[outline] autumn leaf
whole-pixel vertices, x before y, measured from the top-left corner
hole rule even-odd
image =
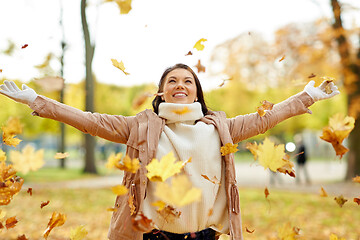
[[[285,152],[284,151],[285,149],[283,144],[275,145],[270,139],[266,138],[265,139],[262,144],[256,145],[252,145],[248,144],[247,147],[249,146],[252,150],[251,152],[255,152],[254,158],[259,161],[260,165],[262,165],[265,169],[269,168],[271,171],[276,172],[278,169],[283,167],[287,163],[284,159]]]
[[[215,175],[211,180],[207,175],[201,174],[202,177],[211,182],[214,184],[216,184],[220,185],[220,182],[216,177]]]
[[[17,240],[28,240],[28,239],[25,234],[19,236],[18,235]]]
[[[32,188],[28,188],[27,190],[27,194],[28,192],[31,197],[32,195]]]
[[[328,197],[328,195],[326,191],[325,191],[323,187],[321,187],[320,194],[321,197]]]
[[[281,167],[277,169],[278,172],[283,173],[286,175],[287,174],[292,177],[295,177],[294,163],[290,161],[289,160],[290,156],[287,154],[285,154],[283,158],[283,159],[285,162],[284,166]]]
[[[46,240],[47,239],[51,231],[56,227],[62,226],[65,223],[66,219],[66,215],[61,213],[53,212],[52,216],[49,221],[47,227],[48,228],[44,231],[43,236]]]
[[[252,233],[256,230],[255,229],[253,230],[249,230],[247,226],[246,228],[245,226],[246,232],[251,233]]]
[[[133,229],[138,231],[146,233],[146,232],[150,232],[151,230],[155,228],[154,224],[151,219],[147,218],[146,216],[141,213],[139,213],[134,217],[132,217],[132,225]]]
[[[266,186],[264,190],[265,198],[267,199],[270,193],[269,192],[268,188]]]
[[[353,129],[354,127],[355,119],[352,117],[347,116],[345,117],[341,114],[338,113],[331,117],[329,121],[329,126],[324,127],[323,130],[322,136],[320,136],[320,138],[326,141],[331,143],[335,151],[337,156],[340,156],[340,158],[348,151],[350,150],[346,148],[346,147],[342,145],[343,140],[348,137],[348,136]]]
[[[120,14],[128,14],[132,8],[131,6],[132,0],[105,0],[105,2],[115,2],[118,6],[120,10]]]
[[[155,196],[159,198],[162,201],[169,205],[177,207],[181,207],[196,201],[199,201],[201,197],[201,189],[193,187],[190,181],[186,175],[181,175],[172,177],[171,186],[166,183],[162,182],[158,182],[156,188],[155,192]]]
[[[332,233],[331,235],[330,233],[330,238],[328,239],[333,240],[347,240],[344,238],[340,238],[336,235]]]
[[[200,60],[197,61],[199,62],[195,65],[196,69],[197,67],[198,73],[203,72],[205,72],[205,68],[206,70],[205,66],[202,65]]]
[[[48,201],[42,201],[40,207],[41,209],[46,206],[50,203],[49,199]]]
[[[18,221],[16,218],[16,216],[12,217],[11,217],[7,219],[5,225],[7,229],[14,228]]]
[[[296,240],[298,235],[299,235],[299,230],[297,228],[291,227],[290,223],[286,223],[281,227],[279,227],[277,232],[280,239],[281,240]]]
[[[25,148],[21,151],[23,152],[15,151],[11,151],[10,154],[11,161],[13,162],[13,166],[16,171],[21,172],[26,175],[29,171],[35,171],[41,168],[44,164],[44,150],[42,149],[35,151],[35,149],[29,144],[24,147]]]
[[[360,183],[360,176],[357,176],[351,179],[353,180],[351,181],[355,182]]]
[[[329,83],[336,81],[335,80],[334,78],[326,77],[322,77],[320,78],[324,81],[326,81],[325,90],[325,91],[327,94],[331,94],[333,91],[331,89],[331,85]]]
[[[234,153],[238,151],[238,144],[226,143],[224,147],[223,145],[220,149],[220,153],[221,151],[222,156],[224,156],[228,154]]]
[[[183,162],[181,161],[177,161],[176,163],[176,159],[172,151],[166,155],[162,157],[160,161],[156,159],[152,159],[152,161],[145,168],[149,171],[146,175],[150,181],[158,181],[162,182],[166,180],[168,178],[180,172],[183,167]]]
[[[63,153],[59,152],[57,152],[54,157],[56,159],[63,159],[69,157],[69,153],[67,152]]]
[[[197,49],[198,51],[202,51],[204,48],[205,46],[201,43],[207,41],[207,39],[202,38],[196,42],[193,48]]]
[[[132,103],[132,108],[137,109],[141,107],[146,101],[149,98],[153,96],[153,95],[148,92],[144,92],[146,93],[143,93],[139,96],[134,99]]]
[[[359,205],[360,205],[360,197],[358,198],[354,198],[353,201]]]
[[[123,62],[121,61],[119,62],[115,59],[111,59],[111,60],[113,64],[113,66],[114,66],[122,71],[125,75],[129,75],[129,73],[125,72],[125,68]]]
[[[1,182],[0,189],[0,206],[2,205],[6,205],[10,203],[14,195],[18,193],[20,191],[24,181],[22,178],[15,176],[16,172],[13,167],[12,165],[6,165],[4,161],[0,163],[0,184]]]
[[[0,69],[0,73],[4,72],[3,71],[3,69]]]
[[[279,62],[283,61],[285,59],[285,55],[284,54],[280,60],[279,58]]]
[[[120,162],[122,157],[122,153],[116,153],[118,154],[112,153],[111,153],[107,160],[107,164],[106,162],[105,167],[109,169],[116,168],[116,167],[118,163],[119,162]]]
[[[186,106],[180,109],[175,109],[171,111],[176,114],[181,115],[191,112],[189,108]]]
[[[3,141],[6,145],[16,147],[22,140],[15,138],[15,135],[6,135],[4,131],[3,134]]]
[[[86,227],[82,225],[80,226],[79,226],[73,229],[74,228],[71,228],[70,233],[70,240],[81,240],[85,238],[88,233],[88,231],[84,228]]]
[[[5,161],[6,161],[6,156],[5,152],[0,149],[0,162]]]
[[[160,210],[159,208],[157,211],[157,212],[166,222],[170,223],[175,221],[175,219],[179,218],[181,214],[181,212],[176,210],[174,207],[167,205],[165,207]]]
[[[136,172],[140,167],[140,163],[138,159],[137,158],[131,159],[127,154],[121,161],[122,155],[122,153],[119,153],[115,155],[113,152],[109,157],[106,164],[106,167],[110,169],[113,168],[117,168],[121,170],[127,171],[132,173],[136,173]]]
[[[15,138],[16,133],[17,134],[21,134],[23,126],[22,125],[20,122],[19,118],[14,117],[10,117],[7,122],[5,126],[2,126],[3,136],[3,142],[7,145],[16,147],[22,140]]]
[[[28,44],[24,44],[24,46],[23,44],[21,48],[23,49],[28,47]]]
[[[1,209],[0,210],[0,220],[4,219],[6,215],[6,211]]]
[[[334,199],[339,206],[342,207],[348,200],[343,197],[343,195],[341,195],[339,196],[334,198]]]
[[[265,100],[264,99],[261,103],[262,105],[258,107],[257,107],[256,111],[257,109],[258,114],[262,117],[265,115],[267,110],[272,110],[274,104]]]
[[[110,207],[105,210],[112,212],[116,212],[117,210],[118,209],[114,207]]]
[[[50,53],[45,57],[45,58],[44,62],[40,64],[34,66],[35,68],[42,69],[47,68],[50,64],[50,62],[54,56],[54,54]]]
[[[158,209],[158,211],[164,209],[166,207],[166,203],[162,201],[157,201],[150,204],[153,206],[158,207],[157,211]]]
[[[124,195],[128,193],[128,189],[123,185],[116,185],[118,186],[111,187],[112,192],[117,195],[120,196],[120,195]]]
[[[188,51],[188,52],[185,56],[193,55],[194,54],[190,51]]]

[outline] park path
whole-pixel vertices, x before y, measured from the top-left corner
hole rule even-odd
[[[350,198],[356,197],[360,197],[360,183],[346,182],[342,181],[344,178],[346,170],[346,164],[344,161],[316,162],[312,162],[310,161],[307,166],[311,181],[311,184],[302,183],[298,185],[295,181],[295,179],[287,175],[281,174],[271,174],[262,167],[254,163],[236,163],[237,181],[239,188],[258,188],[263,189],[266,187],[270,190],[282,190],[318,194],[322,186],[330,196],[336,196],[343,195]],[[46,183],[25,183],[23,188],[32,187],[33,189],[42,188],[65,188],[69,189],[86,188],[101,188],[113,186],[121,183],[122,179],[122,174],[110,175],[91,178],[67,181]],[[274,183],[270,185],[270,178],[273,177]],[[301,181],[305,178],[301,175],[300,175]],[[297,172],[297,179],[299,176]]]

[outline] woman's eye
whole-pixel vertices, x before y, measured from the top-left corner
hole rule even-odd
[[[192,81],[191,80],[187,80],[186,83],[192,83]]]
[[[175,80],[173,79],[171,79],[167,82],[172,83],[170,82],[175,82]]]

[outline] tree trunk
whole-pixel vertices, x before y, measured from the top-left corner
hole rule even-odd
[[[85,47],[85,59],[86,67],[85,90],[85,111],[94,112],[94,87],[92,71],[92,63],[95,46],[91,44],[90,35],[86,18],[86,0],[81,0],[81,14],[82,26],[84,35]],[[85,139],[84,137],[85,145],[84,143],[85,151],[85,161],[84,172],[91,173],[97,173],[95,162],[95,138],[89,134],[85,134]]]
[[[335,33],[336,40],[338,44],[338,50],[340,55],[345,88],[348,95],[348,114],[355,118],[355,126],[348,139],[349,143],[348,164],[346,176],[346,180],[350,180],[353,176],[360,175],[360,123],[359,118],[360,114],[360,47],[358,48],[356,56],[352,58],[350,55],[350,46],[343,27],[341,16],[341,7],[338,0],[330,0],[331,2],[334,18],[333,28]]]

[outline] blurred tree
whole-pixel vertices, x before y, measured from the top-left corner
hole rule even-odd
[[[360,114],[360,41],[359,28],[357,28],[356,35],[357,41],[350,41],[354,34],[350,31],[346,30],[343,25],[342,18],[344,13],[338,0],[330,0],[333,12],[333,32],[332,36],[337,43],[340,57],[341,69],[343,77],[343,81],[345,89],[348,95],[348,114],[355,118],[355,126],[349,137],[349,144],[348,165],[346,179],[349,180],[357,175],[360,175],[360,150],[359,146],[360,138],[360,122],[359,118]]]

